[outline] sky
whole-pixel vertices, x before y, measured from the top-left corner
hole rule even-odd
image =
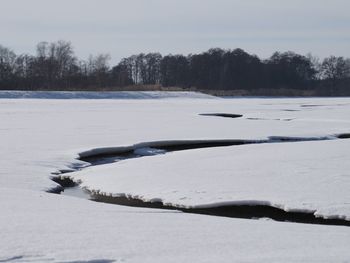
[[[1,11],[0,20],[0,45],[12,48],[17,53],[27,53],[34,54],[36,44],[41,41],[53,41],[62,40],[71,41],[79,58],[85,59],[91,54],[109,53],[114,64],[124,57],[143,52],[159,52],[165,55],[199,53],[214,47],[219,47],[228,49],[241,48],[262,58],[267,58],[275,51],[294,51],[301,54],[311,53],[322,58],[331,55],[350,57],[350,0],[198,0],[34,0],[0,0]]]

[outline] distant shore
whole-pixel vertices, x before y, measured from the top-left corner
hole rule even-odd
[[[81,91],[101,92],[122,91],[154,91],[177,92],[199,92],[210,95],[221,97],[241,97],[258,96],[281,97],[346,97],[350,96],[350,86],[348,91],[330,92],[329,90],[311,89],[310,90],[288,89],[280,88],[282,89],[253,89],[249,90],[245,89],[220,90],[212,89],[183,88],[179,87],[164,87],[160,85],[130,85],[132,86],[120,87],[109,87],[101,88],[93,87],[64,89],[60,90],[61,89],[17,89],[15,90],[27,91],[74,91],[72,92]],[[9,90],[13,90],[15,89],[7,89]]]

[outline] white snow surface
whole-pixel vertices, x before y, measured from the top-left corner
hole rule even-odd
[[[350,258],[349,241],[350,232],[347,227],[325,226],[284,223],[261,220],[245,220],[217,217],[186,214],[172,211],[124,207],[91,202],[86,200],[50,194],[34,191],[0,188],[0,234],[0,262],[94,262],[102,263],[113,262],[186,262],[190,263],[195,262],[346,262]]]
[[[350,99],[345,98],[329,99],[194,99],[180,99],[142,100],[88,100],[0,99],[0,136],[1,140],[0,173],[0,185],[35,190],[48,190],[56,186],[50,179],[51,172],[87,164],[76,160],[79,153],[93,150],[102,152],[109,148],[128,146],[140,143],[183,140],[265,139],[271,136],[283,136],[316,137],[344,133],[348,133],[350,129]],[[198,115],[199,114],[221,112],[242,114],[245,116],[236,119]],[[248,118],[260,118],[264,120],[252,120]],[[309,105],[320,105],[313,107],[304,107]],[[294,119],[291,121],[284,121],[284,119]]]
[[[115,163],[90,167],[70,175],[74,178],[82,181],[82,187],[105,195],[126,196],[147,201],[158,199],[169,205],[183,207],[212,207],[224,205],[257,204],[274,206],[287,211],[305,211],[314,212],[317,216],[327,218],[340,218],[350,220],[350,205],[349,200],[350,178],[349,140],[332,140],[328,141],[320,141],[289,143],[278,143],[209,148],[169,153],[163,155],[126,160]]]
[[[158,143],[185,140],[265,139],[271,136],[320,137],[350,132],[350,98],[264,99],[225,99],[201,98],[195,94],[168,98],[162,93],[150,99],[22,99],[0,99],[0,234],[0,262],[72,262],[76,261],[117,262],[345,262],[350,258],[350,233],[348,227],[340,227],[282,223],[270,221],[245,220],[185,214],[173,211],[134,208],[103,204],[76,198],[44,193],[58,185],[49,179],[53,172],[89,165],[76,159],[80,153],[103,152],[146,142]],[[212,205],[221,202],[265,202],[286,209],[314,209],[319,216],[337,216],[349,219],[348,191],[349,187],[349,142],[345,140],[249,145],[191,150],[151,156],[88,168],[76,173],[85,187],[113,194],[126,193],[143,198],[160,198],[166,202],[187,206]],[[222,113],[243,114],[242,118],[235,119],[198,115],[202,113]],[[155,152],[144,144],[141,153],[147,152],[151,155]]]

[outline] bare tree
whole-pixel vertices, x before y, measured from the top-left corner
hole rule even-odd
[[[11,50],[8,48],[4,47],[0,45],[0,81],[4,82],[5,83],[9,82],[13,78],[12,76],[14,72],[14,66],[16,58],[16,54]]]
[[[39,44],[38,42],[36,49],[37,53],[37,57],[42,58],[46,58],[48,55],[49,46],[48,42],[40,42]]]
[[[63,78],[69,76],[72,69],[76,64],[77,60],[77,59],[74,55],[74,51],[72,46],[70,42],[63,41],[59,41],[55,43],[51,43],[50,48],[51,53],[50,56],[53,60],[57,68],[56,77],[59,78]]]
[[[88,61],[87,66],[88,64],[88,70],[89,74],[94,80],[99,87],[102,87],[107,85],[108,80],[109,66],[109,62],[111,58],[109,54],[100,54],[96,56],[94,56],[90,55]]]
[[[330,57],[324,59],[321,66],[321,72],[320,70],[323,79],[327,81],[328,81],[331,86],[331,90],[332,89],[334,93],[338,86],[345,78],[349,76],[350,72],[349,64],[345,58],[341,57],[330,56]]]
[[[327,79],[338,80],[346,77],[349,72],[349,67],[348,67],[346,59],[342,58],[344,57],[339,57],[331,56],[329,57],[324,59],[324,60],[321,66],[321,73],[322,71],[323,78]]]

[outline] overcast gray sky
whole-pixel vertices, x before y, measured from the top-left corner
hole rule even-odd
[[[230,48],[242,48],[263,58],[270,56],[274,50],[283,51],[291,50],[303,54],[310,52],[321,57],[333,54],[350,57],[350,0],[344,0],[180,0],[42,0],[0,0],[1,7],[0,24],[0,44],[11,48],[17,53],[34,53],[36,44],[41,41],[71,40],[79,57],[86,58],[89,54],[110,53],[114,62],[125,56],[141,52],[159,51],[164,55],[170,53],[197,53],[213,47]]]

